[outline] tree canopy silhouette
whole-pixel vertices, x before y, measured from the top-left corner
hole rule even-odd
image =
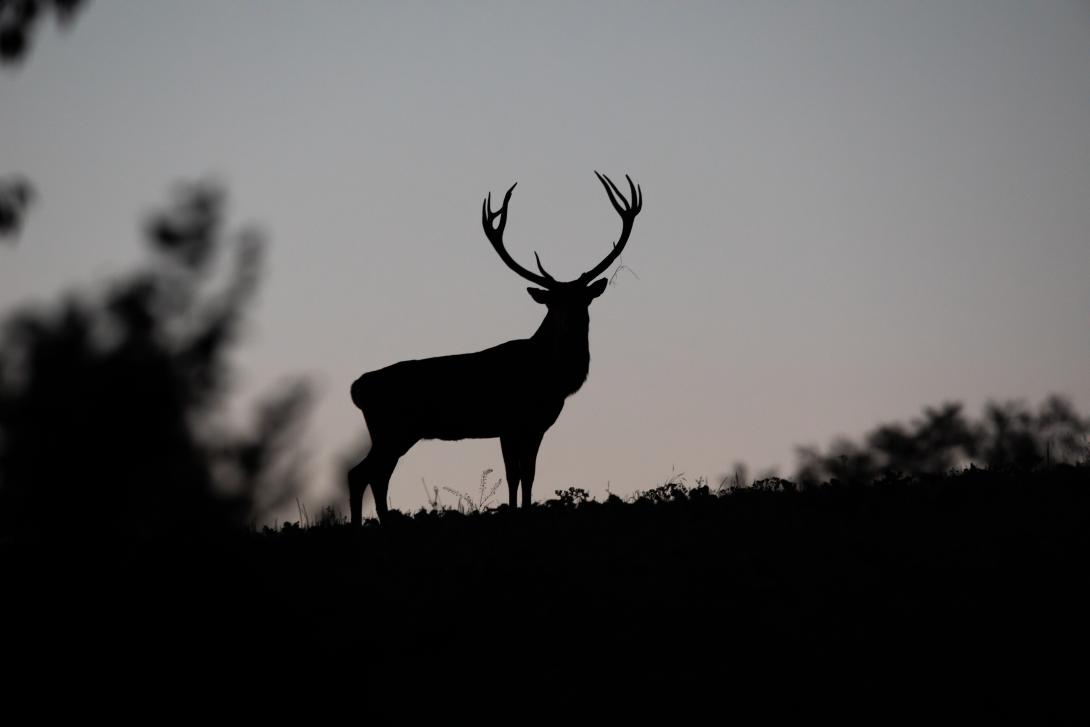
[[[972,463],[990,468],[1026,470],[1040,464],[1083,461],[1089,454],[1087,437],[1090,432],[1090,418],[1083,419],[1069,401],[1059,396],[1050,396],[1033,412],[1023,401],[988,402],[979,421],[968,420],[959,403],[946,403],[936,408],[926,406],[922,417],[907,424],[895,423],[881,425],[866,435],[862,444],[844,438],[836,439],[825,453],[814,447],[800,447],[797,451],[799,463],[796,479],[805,485],[832,480],[855,483],[872,481],[886,474],[938,475]]]
[[[0,65],[20,63],[29,52],[34,34],[45,16],[52,15],[60,25],[70,24],[85,0],[0,0]]]
[[[27,210],[34,199],[34,190],[29,181],[20,175],[12,175],[6,178],[0,178],[0,241],[18,234],[22,226]]]
[[[26,58],[32,45],[31,39],[46,15],[53,15],[59,25],[69,25],[86,0],[0,0],[0,66],[17,66]],[[28,208],[34,197],[34,188],[23,175],[10,175],[0,179],[0,243],[18,234],[23,224]]]
[[[53,305],[28,307],[11,315],[0,332],[0,533],[23,534],[46,531],[149,535],[181,530],[192,531],[242,523],[294,496],[300,455],[292,445],[311,396],[304,381],[291,382],[259,403],[253,427],[245,431],[227,423],[220,407],[232,383],[229,357],[260,276],[263,246],[255,231],[223,232],[224,192],[210,184],[182,186],[174,203],[148,220],[145,233],[153,258],[143,269],[106,283],[92,293],[69,293]],[[233,259],[217,283],[217,263],[225,253]]]

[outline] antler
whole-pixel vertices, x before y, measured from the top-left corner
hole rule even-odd
[[[522,277],[544,288],[552,288],[558,286],[558,281],[545,271],[536,252],[535,257],[536,263],[541,275],[530,272],[514,261],[504,247],[502,236],[507,220],[507,208],[513,190],[517,185],[517,181],[507,191],[500,209],[496,212],[492,211],[490,192],[484,201],[482,211],[482,223],[487,237],[497,253],[506,265]],[[498,219],[498,225],[493,224]]]
[[[619,238],[606,258],[591,270],[581,275],[579,280],[584,283],[589,283],[607,270],[620,255],[626,244],[632,229],[635,217],[642,210],[642,191],[638,185],[634,184],[629,175],[625,175],[630,187],[630,200],[626,200],[624,196],[617,187],[608,177],[595,171],[597,177],[604,187],[612,205],[622,219],[622,230]]]

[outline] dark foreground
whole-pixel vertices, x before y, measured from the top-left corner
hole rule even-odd
[[[469,516],[431,513],[356,530],[344,525],[235,534],[186,542],[5,544],[0,549],[4,579],[4,663],[32,681],[141,691],[150,685],[198,700],[208,689],[239,690],[251,678],[263,685],[257,701],[328,699],[369,709],[434,709],[447,704],[474,711],[517,698],[535,710],[564,710],[588,702],[614,712],[713,706],[725,715],[744,706],[772,713],[862,712],[875,718],[999,714],[1037,718],[1085,716],[1090,638],[1090,468],[1058,467],[1019,475],[973,471],[929,481],[888,481],[865,486],[830,485],[805,491],[746,489],[720,497],[705,490],[661,489],[636,502],[541,505],[533,510]]]

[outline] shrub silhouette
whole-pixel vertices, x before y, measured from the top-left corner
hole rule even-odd
[[[0,241],[6,241],[19,233],[28,209],[33,202],[35,193],[32,184],[25,178],[20,175],[12,175],[0,179]]]
[[[0,533],[26,534],[44,531],[147,535],[182,530],[196,531],[240,523],[293,497],[298,463],[290,445],[310,398],[306,384],[296,381],[262,401],[252,431],[239,431],[224,423],[218,411],[231,383],[227,357],[237,339],[243,313],[258,283],[262,253],[261,240],[251,231],[228,237],[222,230],[223,192],[212,185],[198,184],[182,187],[173,205],[149,219],[146,236],[154,258],[144,269],[112,281],[93,294],[69,294],[52,306],[26,308],[9,317],[0,335]],[[212,291],[210,282],[220,250],[234,254],[225,284]]]
[[[37,32],[40,23],[46,15],[53,15],[58,24],[63,26],[70,24],[80,7],[84,4],[84,0],[7,0],[0,3],[0,65],[16,64],[22,61],[29,52],[32,42],[32,36]]]
[[[585,489],[574,487],[570,487],[565,490],[554,490],[556,498],[548,501],[547,504],[563,508],[576,508],[586,503],[590,500],[590,495]]]
[[[1052,395],[1043,402],[1035,414],[1022,401],[990,402],[985,405],[981,420],[974,422],[967,419],[959,403],[945,403],[937,408],[925,407],[922,417],[906,425],[898,423],[881,425],[866,435],[862,444],[843,438],[836,439],[824,453],[813,447],[800,447],[797,451],[799,463],[796,479],[805,486],[832,480],[853,484],[869,482],[894,474],[913,476],[937,475],[971,464],[997,469],[1025,470],[1044,464],[1081,462],[1088,456],[1087,437],[1090,432],[1090,419],[1081,418],[1067,399]]]

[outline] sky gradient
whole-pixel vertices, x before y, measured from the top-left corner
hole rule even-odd
[[[986,398],[1038,400],[1052,392],[1068,395],[1084,411],[1090,401],[1090,4],[1085,2],[561,3],[91,2],[68,33],[45,28],[23,68],[0,70],[0,173],[23,172],[40,194],[17,246],[0,245],[0,311],[130,269],[144,259],[137,224],[181,180],[213,176],[229,190],[232,222],[255,222],[269,237],[268,271],[238,360],[241,401],[293,373],[311,374],[322,393],[310,427],[314,501],[340,487],[340,457],[366,440],[362,420],[347,394],[358,374],[404,359],[477,350],[533,333],[545,313],[489,247],[480,226],[480,200],[517,182],[505,237],[512,255],[529,267],[535,249],[556,277],[572,278],[604,257],[621,226],[591,170],[639,181],[646,199],[623,259],[639,278],[624,272],[591,308],[591,376],[546,436],[538,461],[537,500],[568,486],[625,494],[659,484],[674,471],[715,479],[740,459],[756,470],[793,467],[793,448],[914,416],[923,405],[958,399],[974,414]],[[503,471],[498,442],[421,443],[403,459],[390,484],[391,505],[410,510],[425,502],[421,482],[474,492],[482,469]]]

